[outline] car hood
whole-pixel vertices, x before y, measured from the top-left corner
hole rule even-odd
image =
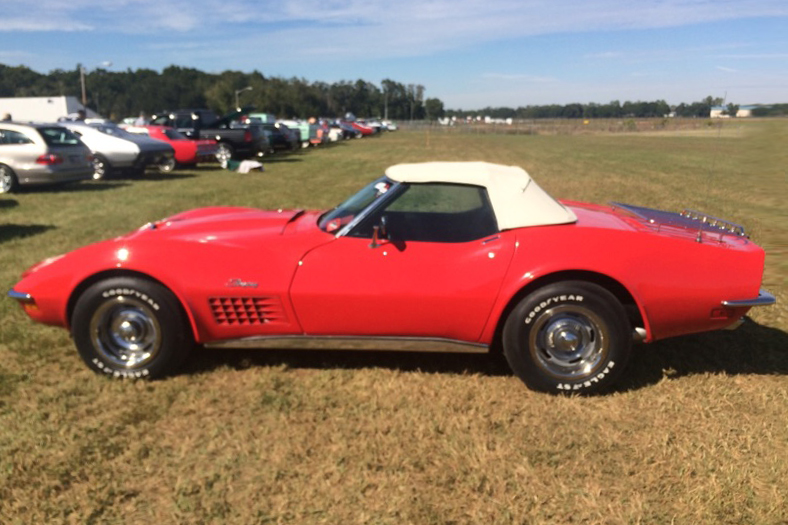
[[[187,211],[146,225],[121,238],[129,240],[144,238],[162,240],[166,238],[200,242],[215,242],[228,241],[252,235],[257,238],[266,235],[281,235],[288,224],[303,214],[303,210],[286,210],[266,211],[252,208],[236,207],[209,207]]]
[[[146,153],[162,153],[173,152],[172,146],[163,141],[146,136],[140,135],[135,135],[131,133],[128,133],[121,138],[130,141],[137,145],[141,152]]]
[[[219,118],[214,124],[222,126],[229,126],[232,121],[236,120],[240,117],[248,114],[255,109],[255,105],[248,105],[241,108],[237,108],[237,109],[226,114]]]

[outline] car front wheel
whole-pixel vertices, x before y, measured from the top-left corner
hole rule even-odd
[[[193,337],[185,315],[176,297],[168,290],[159,284],[139,278],[119,277],[98,282],[89,287],[77,300],[72,319],[72,334],[80,356],[92,370],[118,378],[157,378],[173,372],[183,360],[194,344]]]
[[[158,167],[159,171],[163,173],[170,173],[177,167],[177,163],[174,157],[169,157],[160,163],[159,162]]]
[[[623,372],[631,352],[632,338],[626,314],[622,305],[610,292],[595,284],[578,281],[567,281],[546,286],[523,298],[511,312],[505,323],[503,331],[503,345],[505,357],[513,370],[531,389],[544,392],[594,394],[609,388]]]

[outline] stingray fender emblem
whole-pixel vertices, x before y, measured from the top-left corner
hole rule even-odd
[[[245,281],[241,279],[237,278],[232,278],[224,285],[228,288],[257,288],[259,283],[249,281]]]

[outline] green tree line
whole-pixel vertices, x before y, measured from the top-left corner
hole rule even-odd
[[[171,65],[160,72],[150,69],[115,71],[99,68],[85,72],[84,79],[87,106],[101,114],[115,120],[145,112],[149,115],[166,109],[191,108],[210,108],[221,114],[235,108],[237,98],[240,105],[254,105],[258,111],[271,113],[281,118],[305,118],[313,116],[340,117],[349,112],[361,117],[385,117],[395,120],[432,120],[443,117],[489,116],[493,118],[533,119],[546,118],[637,118],[664,117],[671,112],[680,117],[708,117],[712,107],[722,105],[723,99],[709,96],[700,101],[671,107],[664,100],[627,102],[615,100],[606,104],[580,103],[523,106],[515,108],[505,107],[488,107],[477,110],[446,109],[439,98],[425,98],[424,86],[384,79],[379,85],[363,80],[329,83],[298,78],[267,77],[257,71],[249,73],[228,70],[221,73],[206,73],[196,69]],[[81,65],[69,70],[57,69],[43,75],[24,66],[7,66],[0,63],[0,97],[71,96],[82,99]],[[759,116],[788,114],[788,105],[775,105],[753,113]],[[728,104],[729,113],[735,114],[736,105]]]
[[[271,113],[281,118],[305,118],[313,116],[339,117],[349,112],[361,117],[386,117],[397,120],[436,118],[442,115],[443,103],[435,98],[424,98],[425,86],[400,83],[389,79],[383,80],[380,86],[364,80],[342,81],[334,83],[312,82],[299,78],[267,77],[257,71],[250,73],[230,71],[214,74],[172,65],[159,72],[149,69],[115,71],[99,68],[84,72],[85,95],[88,107],[113,120],[145,113],[150,114],[167,109],[190,108],[210,108],[221,114],[234,109],[237,99],[240,105],[254,105],[258,111]],[[0,97],[71,96],[82,99],[81,65],[69,70],[56,69],[44,75],[23,66],[13,67],[0,64]]]
[[[509,118],[517,119],[562,118],[574,119],[605,118],[641,118],[664,117],[672,112],[678,117],[709,117],[712,107],[722,105],[723,99],[709,96],[701,101],[689,104],[683,103],[673,107],[663,100],[651,101],[621,102],[617,100],[605,104],[589,103],[585,104],[577,103],[572,103],[564,105],[531,105],[517,108],[501,107],[489,107],[474,111],[452,110],[445,111],[446,117],[487,116],[504,119]]]

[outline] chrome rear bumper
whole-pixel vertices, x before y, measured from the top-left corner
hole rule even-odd
[[[728,307],[744,307],[767,306],[774,304],[776,300],[775,296],[763,289],[761,289],[757,298],[741,300],[726,300],[722,301],[722,305]]]

